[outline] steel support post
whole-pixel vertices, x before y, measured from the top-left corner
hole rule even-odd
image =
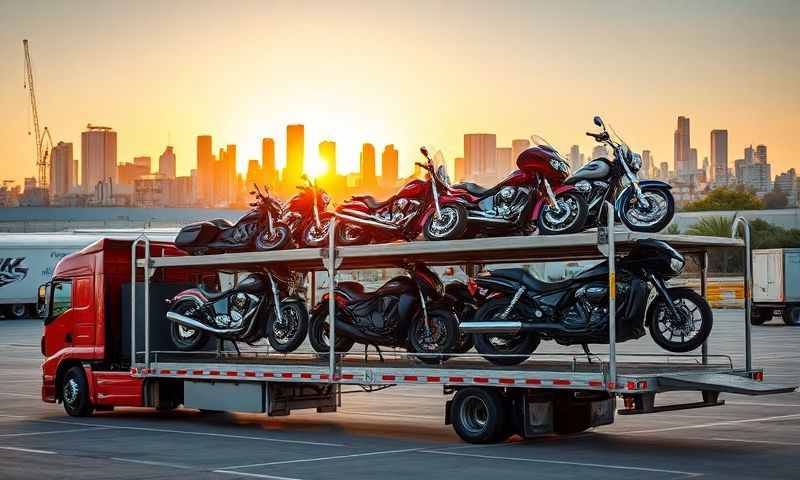
[[[616,343],[616,282],[615,259],[615,226],[614,222],[615,216],[614,207],[610,202],[606,202],[607,223],[608,233],[608,257],[609,279],[609,386],[609,390],[615,390],[617,386]]]
[[[698,260],[700,269],[700,285],[701,295],[707,302],[707,286],[708,280],[707,276],[708,258],[708,252],[704,251],[701,255],[698,256]],[[708,340],[703,342],[701,350],[702,356],[702,363],[707,366],[709,358],[708,360],[709,351]]]
[[[336,370],[335,343],[336,339],[335,318],[335,283],[336,267],[335,263],[336,259],[335,241],[336,219],[334,216],[330,221],[329,226],[329,236],[328,261],[327,270],[329,278],[329,301],[328,305],[329,313],[328,317],[329,329],[329,382],[333,382],[335,378]]]
[[[752,251],[750,225],[748,220],[740,216],[735,218],[733,223],[731,237],[736,238],[738,234],[739,225],[741,224],[744,232],[745,254],[745,269],[744,288],[745,310],[745,368],[749,373],[752,369],[752,347],[751,326],[752,304]]]

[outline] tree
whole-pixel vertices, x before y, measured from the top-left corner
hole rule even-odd
[[[743,189],[733,189],[726,187],[722,187],[711,190],[705,198],[689,203],[683,207],[683,211],[714,211],[737,210],[757,210],[763,208],[763,204],[754,193]]]
[[[763,199],[764,208],[771,209],[780,209],[788,207],[788,200],[787,196],[784,192],[779,189],[775,189],[774,191],[766,194]]]
[[[675,223],[671,223],[667,228],[664,233],[666,234],[673,235],[677,235],[681,233],[679,226]]]
[[[689,235],[727,237],[730,237],[732,227],[733,217],[702,217],[694,224],[688,228],[686,233]]]

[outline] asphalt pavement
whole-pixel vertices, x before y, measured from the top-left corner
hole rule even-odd
[[[726,406],[635,416],[618,416],[615,424],[571,436],[548,436],[534,440],[512,439],[499,445],[477,446],[463,443],[443,421],[445,399],[440,388],[425,386],[395,387],[376,393],[344,394],[342,407],[337,413],[319,414],[314,411],[295,411],[291,416],[271,418],[253,414],[204,414],[187,408],[161,414],[150,409],[123,408],[82,419],[67,416],[62,407],[40,401],[40,320],[9,321],[0,322],[0,479],[26,478],[215,479],[249,478],[314,480],[332,478],[362,479],[457,478],[461,480],[493,478],[513,479],[522,478],[676,479],[693,477],[714,478],[800,478],[800,392],[760,397],[722,395]],[[770,323],[753,328],[754,366],[765,368],[767,382],[800,384],[800,328],[784,326],[777,317]],[[737,366],[743,365],[743,314],[741,310],[717,310],[709,349],[715,354],[730,354]],[[660,403],[700,400],[697,394],[677,393],[659,396]],[[653,350],[652,342],[645,338],[621,345],[621,351]],[[549,352],[564,348],[547,344]]]

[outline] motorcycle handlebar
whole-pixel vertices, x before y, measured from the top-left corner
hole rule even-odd
[[[430,166],[426,164],[423,164],[419,162],[415,162],[415,165],[427,170],[431,169],[430,168]]]

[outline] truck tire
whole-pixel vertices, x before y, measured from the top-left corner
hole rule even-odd
[[[94,406],[90,403],[88,383],[82,366],[74,366],[67,371],[61,383],[62,390],[61,394],[62,400],[65,410],[70,416],[81,417],[90,416],[94,410]]]
[[[788,305],[783,311],[782,317],[785,324],[792,326],[800,326],[800,305]]]
[[[512,429],[508,427],[506,404],[496,389],[490,388],[469,387],[458,391],[451,404],[450,416],[454,429],[461,439],[469,443],[477,444],[494,443],[504,440],[512,434]]]
[[[765,307],[753,307],[751,311],[751,325],[761,325],[772,319],[773,315],[773,309]]]
[[[22,319],[27,317],[28,313],[28,309],[26,304],[16,303],[8,306],[6,312],[8,318],[13,319]]]

